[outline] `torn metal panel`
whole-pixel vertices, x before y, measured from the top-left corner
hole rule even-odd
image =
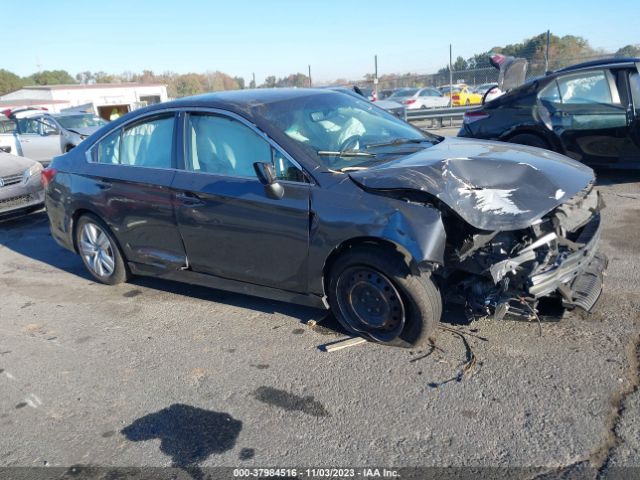
[[[424,192],[442,201],[470,225],[482,230],[516,230],[525,228],[584,189],[586,185],[595,181],[592,169],[558,154],[538,149],[495,142],[484,142],[462,139],[447,139],[437,145],[400,159],[364,170],[350,173],[350,177],[358,184],[370,190],[381,189],[410,189]]]

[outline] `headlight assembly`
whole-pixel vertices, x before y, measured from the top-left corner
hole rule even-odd
[[[22,181],[23,183],[27,183],[30,178],[35,175],[42,171],[43,169],[42,165],[40,163],[36,162],[36,163],[26,170],[25,170],[23,174]]]

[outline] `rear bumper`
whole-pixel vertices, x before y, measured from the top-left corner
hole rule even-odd
[[[536,298],[542,297],[559,291],[563,297],[565,306],[569,307],[578,306],[586,310],[590,310],[597,300],[602,290],[604,272],[608,264],[607,256],[597,252],[597,248],[601,234],[602,227],[599,213],[584,227],[577,242],[583,245],[580,249],[559,259],[552,267],[540,273],[533,275],[530,279],[529,294]]]

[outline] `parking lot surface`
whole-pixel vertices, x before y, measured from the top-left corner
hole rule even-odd
[[[593,476],[618,466],[640,465],[640,398],[637,390],[640,306],[640,179],[637,174],[603,174],[599,184],[606,203],[602,249],[611,259],[604,293],[592,314],[567,313],[560,322],[538,323],[483,320],[469,323],[458,309],[449,307],[433,347],[426,350],[404,350],[367,343],[327,354],[317,347],[345,337],[326,312],[235,294],[153,279],[135,278],[129,283],[110,288],[92,281],[77,256],[57,246],[50,236],[44,212],[0,224],[0,392],[0,466],[175,466],[186,470],[208,466],[533,466],[570,471],[591,467]]]

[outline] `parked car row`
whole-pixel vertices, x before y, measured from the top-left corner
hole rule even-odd
[[[446,85],[437,88],[433,87],[384,89],[378,92],[377,98],[381,100],[386,99],[396,101],[403,104],[409,110],[435,108],[452,106],[465,106],[481,104],[483,97],[487,90],[497,85],[492,83],[472,87],[464,84]]]
[[[101,126],[108,122],[92,114],[80,112],[50,113],[45,110],[37,108],[21,108],[2,112],[3,121],[0,122],[2,129],[0,135],[0,147],[3,151],[26,157],[40,162],[45,165],[49,163],[54,156],[67,152],[76,146]]]

